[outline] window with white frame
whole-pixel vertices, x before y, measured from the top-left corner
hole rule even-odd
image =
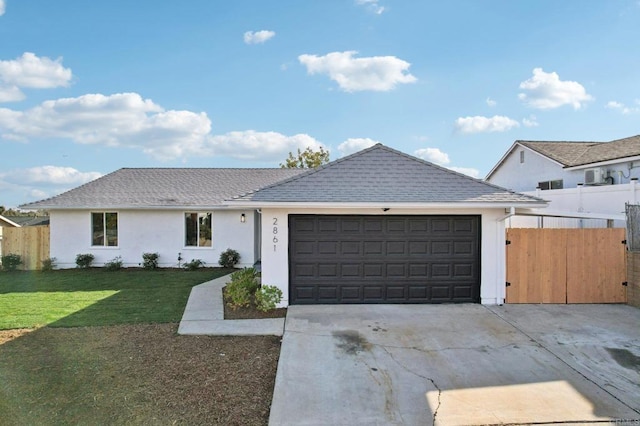
[[[212,247],[212,213],[208,212],[207,213],[195,212],[187,212],[185,215],[185,246],[190,247]]]
[[[113,247],[118,246],[118,214],[115,212],[91,212],[92,246],[106,246]]]
[[[538,184],[538,188],[542,190],[544,190],[563,189],[563,181],[564,180],[560,179],[559,180],[555,180],[539,182]]]

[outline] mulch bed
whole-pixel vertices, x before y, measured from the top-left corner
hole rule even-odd
[[[235,309],[230,307],[224,302],[224,319],[236,320],[237,319],[253,319],[276,318],[282,318],[286,316],[287,308],[277,308],[273,310],[265,312],[256,309],[255,303],[253,303],[248,307],[245,308],[241,307]],[[223,298],[225,294],[226,286],[223,289]]]
[[[182,336],[176,334],[178,324],[150,324],[101,327],[51,328],[0,331],[0,425],[105,424],[194,424],[265,425],[268,420],[280,347],[280,338],[271,336],[255,337]]]

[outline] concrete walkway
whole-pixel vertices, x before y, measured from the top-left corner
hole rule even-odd
[[[413,305],[289,306],[270,415],[270,425],[436,425],[573,424],[598,423],[639,424],[640,414],[640,310],[621,305],[510,305],[490,307],[469,305]]]
[[[189,335],[249,336],[268,335],[283,336],[285,318],[233,320],[224,320],[224,309],[222,293],[222,289],[230,280],[230,274],[223,277],[193,287],[191,292],[181,321],[178,330],[178,334]]]

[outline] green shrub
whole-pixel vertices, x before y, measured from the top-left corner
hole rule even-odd
[[[6,271],[14,271],[23,263],[20,254],[7,254],[0,257],[2,269]]]
[[[189,262],[184,263],[183,267],[187,270],[192,271],[196,270],[204,266],[205,262],[200,259],[194,259]]]
[[[246,307],[250,306],[253,296],[259,287],[257,271],[253,268],[245,268],[235,272],[231,276],[231,281],[226,286],[226,290],[225,294],[227,305],[234,309],[240,307]]]
[[[282,299],[282,291],[278,287],[274,286],[267,285],[263,285],[260,289],[257,290],[254,296],[257,309],[264,312],[275,309],[277,305]]]
[[[121,256],[116,256],[114,259],[109,262],[105,263],[105,265],[104,266],[106,270],[111,271],[116,271],[122,269],[123,266],[123,262]]]
[[[142,258],[143,256],[143,265],[144,269],[150,270],[157,269],[158,267],[158,262],[159,254],[157,253],[143,253]]]
[[[232,268],[239,262],[240,258],[240,254],[236,251],[230,248],[221,253],[218,264],[225,268]]]
[[[53,270],[57,267],[56,262],[56,258],[54,257],[55,258],[50,258],[42,260],[42,266],[41,271],[44,272],[49,272]]]
[[[89,253],[85,253],[87,254],[78,254],[75,261],[78,268],[89,268],[91,265],[94,259],[94,255]]]

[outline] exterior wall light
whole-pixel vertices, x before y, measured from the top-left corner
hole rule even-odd
[[[245,223],[246,219],[246,217],[244,213],[242,213],[240,217],[240,219],[241,223]]]

